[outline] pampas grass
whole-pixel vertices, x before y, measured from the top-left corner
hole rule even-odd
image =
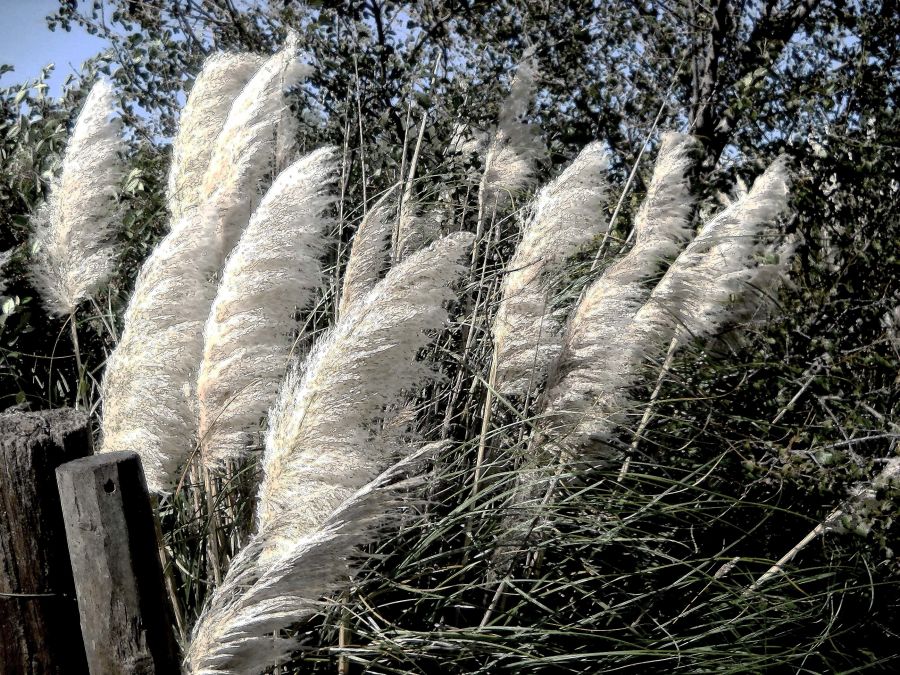
[[[223,128],[217,137],[208,168],[204,177],[201,195],[214,222],[219,245],[219,254],[222,261],[231,252],[257,203],[260,185],[267,173],[274,173],[278,155],[285,155],[284,138],[278,139],[278,132],[285,130],[285,111],[287,107],[284,92],[309,74],[312,68],[297,61],[299,35],[291,32],[282,50],[267,60],[235,99]]]
[[[54,315],[72,315],[80,302],[92,296],[110,275],[114,262],[113,238],[118,222],[116,196],[124,171],[122,156],[125,150],[121,119],[113,117],[115,110],[114,91],[108,82],[100,80],[92,88],[77,120],[62,161],[61,173],[51,186],[47,202],[38,211],[33,222],[35,230],[32,244],[34,260],[32,278],[49,312]]]
[[[533,98],[537,76],[537,69],[532,50],[527,50],[519,64],[508,97],[501,106],[498,124],[487,150],[484,169],[479,189],[479,208],[482,215],[479,220],[485,218],[488,209],[499,209],[504,201],[529,186],[533,180],[535,160],[544,154],[544,147],[539,138],[537,128],[522,121]]]
[[[326,244],[326,233],[331,221],[324,213],[332,199],[331,193],[336,171],[333,148],[327,148],[310,153],[281,173],[258,207],[240,241],[227,262],[204,332],[204,352],[197,385],[201,457],[205,466],[219,466],[225,459],[239,459],[247,450],[252,429],[256,428],[273,402],[280,381],[286,372],[291,349],[295,310],[305,309],[311,304],[321,279],[320,260]]]
[[[193,632],[186,656],[186,672],[192,675],[212,675],[216,674],[253,675],[285,660],[297,648],[299,635],[285,636],[280,631],[312,617],[325,607],[324,597],[346,586],[348,573],[352,572],[351,558],[360,554],[358,549],[399,518],[400,490],[414,486],[415,479],[396,483],[395,478],[411,469],[413,462],[431,451],[427,447],[398,463],[352,494],[316,528],[299,536],[286,536],[279,530],[287,523],[273,522],[255,536],[234,559],[224,581],[206,604]],[[290,542],[280,558],[260,564],[273,539]]]
[[[775,224],[787,188],[778,164],[708,219],[710,186],[698,185],[696,206],[687,179],[719,168],[690,165],[694,141],[678,134],[663,135],[655,168],[637,160],[631,171],[608,174],[625,185],[615,210],[607,203],[603,152],[596,143],[564,157],[585,121],[583,109],[550,111],[554,161],[566,170],[531,198],[538,147],[529,140],[517,155],[510,142],[535,96],[518,88],[531,77],[527,58],[504,107],[485,175],[434,136],[459,121],[451,105],[485,106],[498,85],[439,80],[427,87],[422,69],[400,91],[431,97],[412,162],[407,163],[413,106],[387,130],[374,130],[365,58],[345,100],[321,78],[303,88],[321,103],[325,118],[292,131],[279,71],[292,69],[284,52],[241,86],[208,70],[197,80],[174,152],[169,199],[179,218],[139,275],[122,338],[103,380],[103,448],[141,451],[156,501],[167,585],[190,672],[568,672],[601,671],[750,672],[797,668],[823,672],[884,667],[895,655],[887,639],[897,589],[891,523],[896,520],[896,313],[879,323],[898,302],[889,278],[859,301],[826,272],[813,239],[799,281],[777,297],[790,312],[759,323],[791,260],[791,245]],[[28,298],[4,298],[2,366],[32,404],[30,380],[53,372],[53,399],[69,395],[70,354],[58,352],[32,370],[17,333],[28,321]],[[884,250],[884,237],[859,240],[845,210],[832,235],[848,245],[848,275]],[[159,213],[157,154],[138,153],[148,190],[125,195],[138,214]],[[420,469],[406,464],[369,483],[382,469],[434,438],[448,441],[429,461],[427,479],[399,481]],[[343,141],[340,190],[335,190],[334,151],[319,151],[279,173],[296,137],[312,149],[325,137]],[[245,96],[244,130],[224,131],[234,99],[254,85],[259,97]],[[456,235],[414,253],[434,233],[469,229],[482,235],[470,258],[471,234]],[[95,324],[119,309],[114,295],[106,308],[93,302],[82,320]],[[91,337],[91,365],[101,372],[106,336]],[[350,247],[345,215],[364,216]],[[647,183],[646,200],[632,193],[639,169]],[[815,236],[820,228],[802,215],[796,229]],[[130,230],[145,240],[142,215]],[[457,303],[449,288],[464,278]],[[237,242],[225,259],[225,234]],[[381,529],[402,515],[402,528]],[[731,152],[728,163],[752,161]]]
[[[772,264],[759,260],[778,237],[774,221],[787,210],[788,178],[785,159],[779,158],[757,179],[748,193],[705,223],[698,235],[671,266],[635,318],[635,331],[659,344],[677,336],[681,339],[700,338],[712,335],[732,318],[741,307],[740,301],[750,284],[768,286],[781,280],[789,255]]]
[[[338,312],[340,316],[346,315],[354,305],[368,293],[375,285],[388,265],[388,248],[396,209],[388,202],[396,187],[396,185],[383,194],[362,219],[354,236],[341,290]]]
[[[168,490],[177,479],[177,470],[188,456],[195,442],[196,416],[192,388],[203,347],[203,328],[215,291],[211,278],[219,266],[215,253],[215,240],[210,229],[186,224],[172,228],[143,265],[124,318],[124,328],[120,341],[108,360],[102,384],[103,410],[101,451],[133,450],[140,453],[149,488],[157,493]]]
[[[458,261],[471,245],[472,235],[460,232],[440,240],[397,266],[314,347],[302,369],[296,367],[285,381],[269,419],[269,430],[262,462],[263,478],[258,497],[258,527],[262,531],[283,520],[282,533],[271,542],[267,555],[277,557],[289,551],[292,543],[315,531],[344,499],[368,482],[388,464],[392,450],[379,439],[379,426],[405,393],[421,385],[431,373],[430,366],[416,360],[416,353],[431,341],[431,331],[440,328],[448,316],[444,305],[452,296],[449,286],[465,271]]]
[[[775,221],[787,206],[787,175],[783,160],[777,160],[757,179],[749,193],[704,224],[697,236],[672,264],[641,307],[634,312],[634,294],[596,305],[600,310],[607,306],[608,319],[620,321],[622,316],[633,318],[619,324],[614,332],[597,330],[605,341],[597,344],[590,327],[569,354],[577,365],[568,369],[560,380],[549,408],[554,415],[562,413],[562,426],[555,426],[556,434],[565,433],[565,444],[572,447],[584,447],[594,442],[605,444],[621,417],[627,398],[628,389],[637,382],[643,365],[648,362],[660,362],[670,342],[696,338],[708,337],[740,311],[740,299],[751,281],[773,283],[781,279],[786,269],[784,259],[762,270],[757,258],[776,238]],[[631,276],[626,263],[614,274]],[[672,222],[672,232],[683,231],[684,225]],[[672,241],[664,247],[671,251]]]
[[[563,416],[577,425],[583,412],[599,397],[622,389],[622,378],[628,379],[627,355],[636,345],[628,331],[635,315],[652,290],[649,282],[666,260],[674,256],[689,238],[693,203],[686,174],[690,164],[689,153],[695,143],[690,137],[669,132],[663,138],[647,194],[635,218],[634,227],[635,242],[630,251],[614,263],[585,291],[573,311],[566,329],[563,349],[554,365],[546,410],[553,416],[564,410]],[[569,426],[564,419],[556,419],[555,433],[564,434]],[[570,439],[576,444],[584,442],[586,438]]]
[[[600,432],[612,432],[618,419],[611,414],[611,401],[619,402],[625,387],[622,382],[631,383],[637,363],[623,362],[623,357],[634,345],[628,331],[634,316],[650,293],[649,281],[667,257],[675,253],[689,236],[692,205],[686,173],[689,166],[688,152],[693,142],[690,137],[672,133],[664,135],[646,197],[636,216],[634,226],[635,243],[629,252],[610,266],[582,294],[572,311],[564,332],[556,344],[555,359],[550,363],[547,386],[538,403],[539,421],[529,441],[525,465],[512,496],[512,503],[521,511],[527,504],[547,506],[568,461],[582,457]],[[494,560],[505,575],[509,571],[517,555],[515,540],[527,538],[543,517],[527,518],[515,513],[507,519],[501,543],[494,552]],[[539,311],[533,315],[539,318],[544,315]]]
[[[542,188],[535,199],[533,211],[524,228],[522,239],[508,265],[497,315],[492,328],[496,363],[496,387],[501,393],[522,395],[532,386],[541,382],[548,363],[558,354],[560,326],[549,312],[549,292],[554,276],[560,274],[565,264],[596,237],[604,232],[607,224],[602,208],[608,188],[605,177],[607,160],[600,143],[593,143],[584,148],[571,165],[554,181]]]
[[[102,389],[104,404],[102,451],[133,449],[141,454],[150,490],[163,492],[177,482],[177,469],[186,461],[196,444],[198,422],[195,387],[203,353],[203,332],[216,291],[214,276],[219,272],[231,242],[241,234],[254,207],[261,180],[274,161],[275,147],[272,139],[285,107],[284,90],[307,70],[296,62],[296,36],[292,36],[282,51],[270,57],[237,97],[214,147],[201,192],[204,204],[180,224],[176,224],[143,266],[124,319],[123,337],[107,363]]]
[[[173,224],[191,222],[189,217],[203,204],[203,179],[211,159],[216,138],[222,130],[236,98],[265,61],[262,56],[244,53],[233,54],[217,53],[207,58],[195,81],[180,116],[178,131],[172,146],[172,158],[168,181],[167,201]]]

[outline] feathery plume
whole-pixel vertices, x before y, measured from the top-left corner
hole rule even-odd
[[[173,225],[180,223],[190,223],[189,216],[202,205],[203,178],[212,157],[214,142],[221,131],[236,98],[251,78],[260,68],[264,60],[262,56],[246,53],[229,54],[217,53],[207,58],[195,81],[180,116],[178,132],[174,140],[172,159],[168,180],[168,203]]]
[[[422,384],[432,373],[430,366],[416,361],[415,355],[433,339],[431,333],[448,319],[444,303],[453,296],[448,286],[466,270],[458,261],[471,245],[472,234],[459,233],[443,238],[395,267],[369,294],[340,319],[330,335],[315,346],[302,369],[295,368],[286,379],[271,414],[262,465],[264,475],[259,493],[258,524],[261,531],[290,514],[279,541],[272,540],[270,555],[278,556],[303,536],[317,529],[338,504],[380,472],[386,463],[389,450],[379,437],[379,425],[387,414],[385,409],[400,402],[403,394]]]
[[[588,387],[578,383],[587,381],[585,370],[580,368],[575,379],[571,373],[560,383],[560,390],[571,386],[580,395],[573,397],[565,391],[562,405],[555,406],[568,414],[579,413],[565,425],[576,430],[568,443],[586,444],[592,440],[605,441],[619,420],[628,388],[637,382],[641,366],[649,360],[659,360],[672,340],[709,336],[735,315],[749,282],[767,280],[769,284],[782,277],[787,270],[785,261],[774,263],[775,267],[762,271],[756,258],[775,238],[774,221],[787,207],[787,176],[784,160],[776,160],[756,181],[749,192],[703,225],[698,235],[677,258],[626,327],[611,352],[612,360],[595,370],[593,377],[598,384]],[[585,402],[587,391],[593,398]]]
[[[100,80],[92,88],[77,120],[63,158],[60,177],[51,185],[48,199],[35,216],[33,280],[49,311],[55,315],[72,314],[79,302],[91,296],[109,276],[113,267],[114,249],[111,241],[118,221],[115,196],[124,172],[122,157],[125,147],[122,137],[122,121],[112,117],[115,109],[114,91],[108,82]]]
[[[465,123],[461,122],[457,122],[452,133],[450,142],[448,144],[448,149],[451,154],[459,154],[466,160],[472,155],[480,155],[487,147],[489,143],[489,134],[483,130],[471,128]]]
[[[7,284],[7,280],[3,273],[4,268],[8,264],[12,257],[15,249],[11,249],[0,253],[0,294],[5,291]]]
[[[674,255],[689,237],[693,202],[685,174],[690,164],[689,153],[694,141],[688,136],[668,132],[663,137],[646,197],[635,217],[633,247],[586,289],[570,316],[562,341],[562,349],[552,365],[542,409],[542,427],[531,443],[541,451],[528,458],[534,471],[521,474],[513,499],[519,509],[540,504],[559,479],[559,463],[547,464],[547,455],[557,454],[562,461],[570,460],[587,449],[591,434],[611,423],[606,413],[615,399],[632,379],[637,371],[637,364],[629,360],[634,337],[630,332],[634,317],[650,293],[649,279],[656,275],[665,258]],[[509,518],[505,534],[494,556],[500,569],[507,569],[517,555],[514,542],[535,526],[517,516]],[[597,400],[608,405],[604,409]]]
[[[440,224],[439,215],[434,212],[418,213],[416,204],[411,199],[404,203],[403,212],[399,215],[397,252],[396,260],[401,261],[413,253],[423,248],[436,239],[440,233]]]
[[[320,279],[320,260],[326,244],[326,231],[330,221],[324,212],[333,199],[330,194],[335,177],[334,149],[326,148],[315,151],[296,162],[279,175],[253,215],[248,226],[227,262],[204,332],[205,347],[197,384],[201,457],[205,465],[212,467],[227,459],[238,459],[247,449],[250,429],[256,427],[272,404],[289,362],[295,311],[310,306]]]
[[[656,335],[656,342],[665,342],[677,333],[683,338],[710,336],[729,320],[739,303],[732,302],[744,293],[749,283],[760,283],[771,276],[772,268],[761,267],[757,258],[768,248],[776,236],[773,226],[776,219],[786,211],[788,196],[788,177],[785,158],[779,158],[755,181],[751,190],[705,224],[696,238],[672,265],[654,290],[649,300],[634,319],[649,334]],[[784,271],[782,260],[776,268]]]
[[[620,389],[619,378],[623,376],[623,357],[633,345],[627,329],[651,290],[647,282],[656,274],[665,260],[674,256],[690,237],[693,200],[686,175],[694,140],[689,136],[667,132],[663,137],[648,192],[635,218],[633,247],[589,286],[571,315],[566,331],[564,348],[555,366],[548,399],[549,410],[565,410],[572,414],[582,411],[602,392]]]
[[[215,241],[210,228],[181,225],[173,228],[143,265],[125,316],[122,337],[108,360],[102,385],[103,411],[101,452],[132,450],[140,453],[149,488],[155,492],[166,491],[175,480],[177,468],[186,460],[193,446],[196,424],[190,385],[194,382],[202,350],[203,325],[215,292],[211,279],[218,267],[215,251]]]
[[[276,137],[280,127],[283,131],[286,107],[284,90],[294,85],[309,74],[312,68],[297,61],[299,36],[291,31],[282,50],[268,59],[236,98],[225,123],[215,142],[208,169],[205,174],[200,195],[214,220],[220,247],[220,261],[225,259],[236,243],[258,201],[259,186],[266,174],[272,172],[279,147]]]
[[[509,95],[501,107],[497,129],[488,147],[479,192],[480,210],[484,213],[488,207],[499,208],[504,199],[526,188],[532,180],[535,160],[544,153],[545,148],[539,137],[537,128],[522,121],[527,111],[534,93],[537,71],[532,49],[528,49],[518,67]]]
[[[362,219],[354,236],[344,276],[339,305],[339,316],[344,316],[350,311],[351,307],[367,294],[375,285],[388,264],[388,246],[392,231],[394,214],[396,209],[387,202],[397,186],[396,184],[384,193]]]
[[[534,380],[541,381],[547,365],[559,351],[559,324],[549,313],[549,285],[568,260],[605,230],[606,222],[601,211],[608,187],[605,177],[608,161],[599,142],[587,145],[570,166],[554,181],[543,188],[535,199],[533,212],[525,226],[522,239],[508,265],[498,312],[493,327],[497,389],[505,394],[523,394]]]
[[[255,536],[233,560],[222,584],[209,599],[194,629],[185,660],[186,672],[192,675],[254,675],[287,658],[297,647],[297,638],[278,636],[280,630],[313,617],[325,607],[324,597],[346,586],[348,574],[353,572],[352,557],[359,555],[359,549],[401,516],[402,491],[421,482],[415,478],[394,482],[400,474],[414,473],[414,462],[435,452],[430,445],[420,451],[396,464],[352,495],[317,528],[294,540],[281,558],[260,565],[260,561],[273,539],[288,540],[279,530],[282,523],[274,522]]]
[[[126,316],[123,337],[109,361],[104,376],[103,451],[134,449],[141,453],[148,484],[153,491],[164,491],[174,483],[177,468],[185,462],[194,446],[197,428],[194,390],[203,353],[203,331],[216,291],[211,279],[219,272],[225,256],[243,229],[255,205],[258,185],[275,158],[274,132],[285,108],[283,90],[309,70],[296,62],[297,36],[292,33],[284,49],[266,60],[235,101],[215,144],[200,196],[203,205],[190,216],[190,223],[176,224],[142,267]],[[231,243],[223,247],[223,236]]]

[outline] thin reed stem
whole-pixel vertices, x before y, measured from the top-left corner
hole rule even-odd
[[[70,336],[73,347],[76,366],[76,388],[75,409],[83,408],[89,410],[86,393],[86,380],[84,368],[82,362],[76,324],[76,312],[74,309],[69,316],[69,322]]]
[[[671,367],[675,353],[679,344],[679,338],[676,337],[671,340],[663,363],[654,388],[652,392],[630,446],[630,453],[634,453],[638,446],[640,440],[650,420],[653,407],[655,402],[659,395],[666,375]],[[627,455],[617,479],[618,482],[622,482],[627,474],[630,466],[631,455]]]
[[[202,478],[207,509],[207,536],[206,543],[215,585],[220,586],[222,577],[222,560],[220,540],[221,527],[218,515],[217,502],[218,492],[216,488],[215,481],[208,470],[200,463],[196,468]]]
[[[350,613],[345,608],[341,614],[341,619],[338,634],[338,647],[342,650],[349,645],[351,637],[350,621],[351,617]],[[348,675],[350,668],[350,661],[346,654],[340,654],[338,660],[337,671],[338,675]]]
[[[495,389],[497,370],[497,354],[494,350],[488,378],[482,415],[482,423],[479,438],[479,442],[472,488],[472,499],[476,497],[479,491],[482,476],[484,469],[484,464],[487,460],[488,449],[487,444],[487,436],[490,426],[492,416],[493,394]]]
[[[785,566],[793,560],[801,551],[818,537],[826,531],[828,527],[843,515],[843,510],[839,508],[831,512],[827,518],[819,524],[805,536],[749,587],[744,591],[743,595],[747,596],[755,592],[764,584],[777,575],[783,572]]]
[[[110,305],[106,312],[99,306],[94,297],[90,297],[90,301],[97,312],[97,314],[114,343],[118,341],[118,335],[115,329],[115,316]]]
[[[365,139],[363,125],[363,119],[360,92],[360,81],[357,60],[354,54],[355,92],[357,111],[360,151],[361,173],[362,205],[362,215],[364,216],[367,211],[368,200],[367,195],[367,173],[365,147]]]
[[[180,642],[185,643],[188,634],[184,608],[178,595],[176,582],[172,569],[172,561],[167,550],[159,518],[159,507],[157,497],[154,493],[150,493],[151,508],[156,536],[158,552],[163,573],[166,590],[175,619]]]
[[[413,201],[413,187],[419,158],[424,138],[426,126],[429,116],[429,110],[424,110],[420,124],[416,143],[410,163],[408,174],[405,179],[404,189],[400,197],[400,202],[392,242],[392,261],[395,265],[400,260],[400,247],[403,240],[402,228],[407,221],[407,216]],[[441,56],[439,53],[434,65],[429,85],[429,91],[433,88],[441,60]],[[404,138],[404,153],[403,158],[405,163],[406,137],[405,133]]]

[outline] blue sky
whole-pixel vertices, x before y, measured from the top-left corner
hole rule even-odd
[[[58,6],[58,0],[0,0],[0,62],[14,66],[15,72],[0,76],[0,86],[8,86],[37,76],[45,65],[53,62],[56,67],[49,81],[49,95],[59,96],[66,77],[79,69],[83,61],[103,49],[103,41],[86,33],[75,25],[69,33],[59,29],[51,34],[43,18]]]

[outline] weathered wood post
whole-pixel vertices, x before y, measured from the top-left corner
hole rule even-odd
[[[158,553],[153,516],[145,480],[138,455],[132,452],[113,452],[69,462],[56,470],[89,668],[92,675],[159,675],[179,672],[179,656]]]
[[[90,454],[90,432],[87,415],[67,408],[33,413],[9,412],[0,414],[0,673],[7,675],[79,674],[88,672],[84,651],[60,504],[54,472],[60,464]]]

